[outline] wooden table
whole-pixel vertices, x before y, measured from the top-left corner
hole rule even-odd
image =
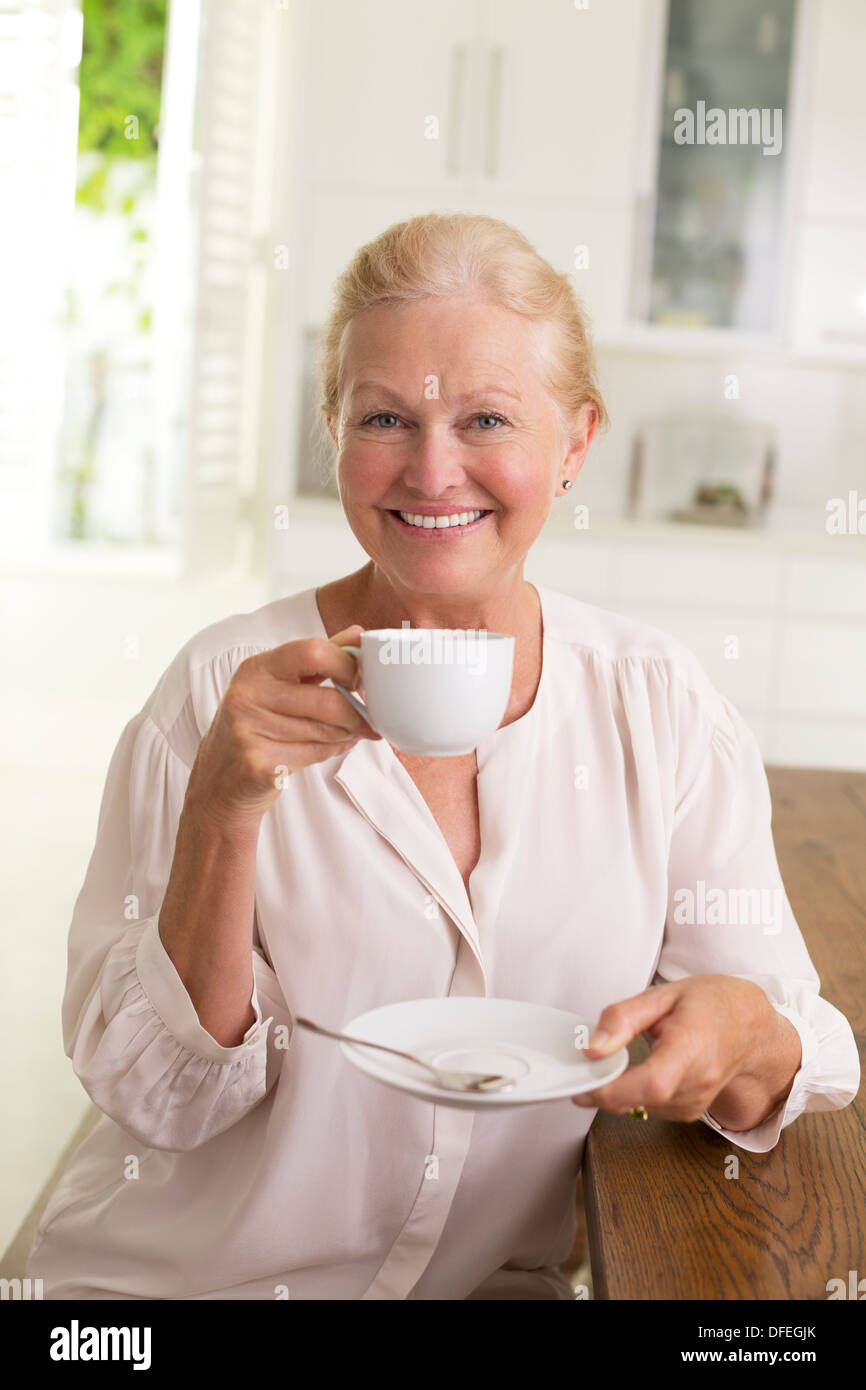
[[[857,1097],[845,1110],[803,1114],[783,1131],[774,1150],[761,1154],[741,1150],[702,1123],[683,1124],[598,1113],[586,1142],[583,1187],[594,1295],[598,1299],[826,1300],[829,1278],[866,1277],[866,1097],[863,1084]],[[785,889],[821,981],[821,994],[845,1014],[857,1039],[862,1066],[866,1045],[866,773],[768,768],[777,856]],[[739,1160],[739,1179],[725,1178],[725,1157],[733,1152]],[[641,1037],[630,1048],[634,1063],[647,1055],[648,1043]]]

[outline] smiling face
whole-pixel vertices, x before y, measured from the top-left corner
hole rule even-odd
[[[521,575],[524,557],[543,525],[563,478],[575,478],[597,426],[595,405],[584,406],[576,436],[564,439],[555,405],[539,373],[535,352],[537,328],[520,316],[471,294],[375,306],[349,323],[343,343],[344,393],[340,418],[327,421],[338,448],[338,484],[347,519],[361,545],[398,591],[444,597],[478,597],[506,589]],[[460,524],[444,526],[443,520],[457,517]]]

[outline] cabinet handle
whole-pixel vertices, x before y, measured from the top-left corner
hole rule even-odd
[[[460,143],[463,120],[464,83],[467,57],[467,45],[457,44],[453,46],[449,85],[448,120],[446,152],[446,172],[450,175],[457,175],[460,171]]]
[[[501,113],[502,73],[504,58],[504,49],[498,46],[491,48],[489,58],[488,88],[487,137],[485,156],[485,175],[489,178],[495,178],[499,171],[499,156]]]

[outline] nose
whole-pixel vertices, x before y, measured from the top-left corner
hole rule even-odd
[[[402,479],[408,489],[429,498],[437,498],[447,493],[449,489],[460,488],[464,484],[466,472],[459,456],[460,452],[458,443],[449,438],[447,425],[420,426],[403,468]]]

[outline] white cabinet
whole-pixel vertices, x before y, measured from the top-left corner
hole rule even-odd
[[[650,200],[655,174],[665,15],[663,0],[595,0],[584,9],[562,0],[299,0],[297,39],[303,50],[299,153],[303,162],[294,191],[299,280],[308,317],[317,323],[327,311],[331,283],[354,250],[391,221],[430,209],[482,211],[518,225],[558,269],[574,273],[598,341],[616,342],[640,332],[645,348],[674,330],[642,330],[629,323],[634,243],[645,261],[648,226],[635,213]],[[865,0],[800,0],[796,55],[786,109],[785,152],[791,163],[787,232],[769,258],[785,275],[784,320],[788,348],[799,355],[866,361],[866,100],[861,57],[866,48]],[[707,337],[695,328],[677,330],[684,345]]]
[[[567,203],[632,197],[644,0],[618,0],[581,9],[559,0],[367,0],[361,5],[339,0],[306,0],[303,40],[310,52],[304,114],[310,145],[309,177],[369,192],[422,189],[430,193],[458,191],[461,187]]]
[[[488,0],[482,32],[483,64],[486,70],[480,95],[483,107],[476,123],[476,167],[483,190],[516,198],[532,196],[574,205],[601,200],[628,200],[633,196],[637,129],[642,27],[645,0],[618,0],[614,3],[594,3],[584,10],[562,0]]]
[[[629,253],[629,216],[625,204],[601,203],[566,210],[533,204],[497,204],[479,194],[461,193],[448,199],[448,209],[496,215],[520,229],[544,257],[560,270],[573,270],[576,288],[588,315],[596,339],[615,335],[626,314],[626,280],[622,270]],[[304,272],[298,283],[299,307],[306,323],[323,324],[328,311],[335,278],[359,247],[395,222],[431,211],[431,198],[421,193],[370,194],[362,198],[350,190],[316,189],[307,200],[308,233],[304,250]],[[587,247],[586,265],[575,268],[575,248]]]
[[[805,155],[806,162],[803,210],[808,220],[847,222],[856,219],[866,224],[866,178],[864,174],[864,146],[866,142],[866,85],[864,81],[864,56],[866,52],[866,7],[861,0],[823,0],[811,8],[813,48],[809,116]]]
[[[299,308],[305,323],[322,326],[329,310],[335,278],[346,266],[359,248],[394,223],[430,211],[432,202],[427,195],[399,192],[361,197],[351,191],[318,189],[308,198],[306,210],[308,231],[304,248],[304,266],[298,284]],[[458,199],[451,198],[449,208],[454,210],[458,205]],[[462,197],[459,202],[464,208],[468,200]]]
[[[721,551],[712,547],[708,552],[687,548],[668,549],[632,543],[622,554],[620,595],[625,600],[647,603],[666,604],[683,602],[733,613],[744,608],[751,609],[759,601],[762,607],[774,605],[778,581],[778,560],[771,555]]]
[[[786,718],[778,722],[768,740],[769,752],[765,751],[762,743],[765,760],[784,766],[832,768],[847,770],[866,770],[866,723],[835,720],[814,721]]]
[[[792,339],[795,350],[821,357],[866,362],[866,84],[863,70],[866,51],[866,4],[861,0],[821,0],[819,5],[809,7],[810,67],[806,106],[807,124],[797,243],[791,286],[793,305]]]
[[[574,540],[539,540],[528,555],[524,573],[531,582],[580,597],[585,601],[605,605],[614,585],[614,569],[617,558],[614,548],[607,544],[582,537]]]
[[[798,352],[823,358],[866,361],[866,221],[839,224],[820,221],[808,222],[801,228],[793,304],[792,344]]]
[[[631,207],[624,201],[590,201],[577,198],[566,208],[543,203],[507,199],[490,193],[473,195],[472,210],[500,217],[520,229],[541,254],[559,271],[571,273],[580,301],[589,315],[591,331],[596,342],[620,338],[628,309],[626,269],[631,252]]]
[[[617,337],[625,322],[640,111],[642,47],[650,0],[618,0],[581,9],[559,0],[383,0],[301,0],[304,84],[299,104],[303,135],[298,147],[304,163],[294,194],[300,203],[298,286],[306,322],[321,323],[327,312],[333,280],[361,244],[397,220],[434,209],[478,211],[517,225],[559,270],[572,272],[598,338]]]
[[[802,614],[844,615],[862,622],[866,616],[866,561],[844,560],[831,561],[816,557],[804,557],[796,556],[787,561],[783,578],[787,609]],[[866,715],[866,697],[862,703]]]
[[[428,195],[456,190],[468,176],[472,127],[467,115],[479,86],[476,6],[463,0],[368,0],[352,4],[342,0],[302,0],[304,25],[300,35],[307,54],[303,115],[308,145],[308,177],[323,183],[354,187],[364,193],[423,189]]]
[[[862,719],[866,716],[866,634],[863,622],[846,622],[830,619],[808,621],[792,615],[785,624],[781,654],[780,687],[780,708],[787,715],[834,716]]]
[[[704,549],[686,543],[685,537],[676,545],[643,545],[637,539],[621,547],[616,607],[637,619],[649,622],[681,640],[699,658],[718,689],[747,714],[762,714],[770,704],[775,646],[776,605],[779,586],[779,556],[710,546]]]

